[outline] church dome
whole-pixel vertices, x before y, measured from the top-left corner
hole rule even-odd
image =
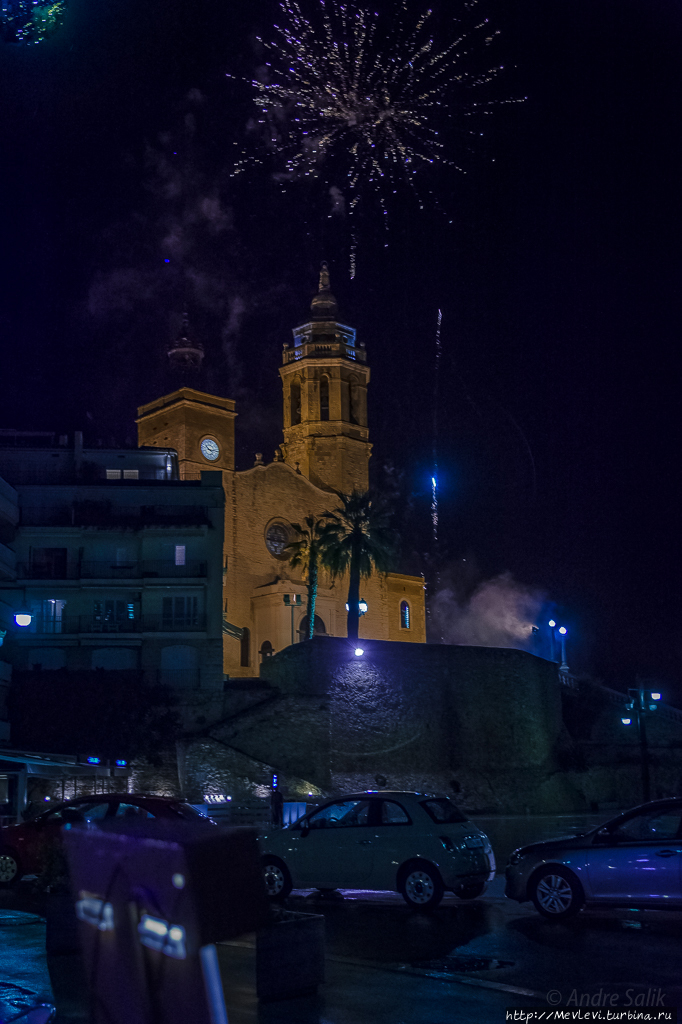
[[[338,306],[337,301],[330,289],[330,278],[328,265],[326,261],[321,264],[319,287],[318,292],[311,301],[311,311],[314,320],[335,321],[338,315]]]

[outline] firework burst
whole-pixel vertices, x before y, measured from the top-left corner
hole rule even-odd
[[[444,42],[436,37],[433,12],[428,10],[413,18],[406,0],[388,17],[339,0],[320,0],[308,17],[298,0],[281,0],[282,23],[275,26],[276,37],[272,43],[259,39],[267,56],[259,78],[251,82],[258,111],[257,134],[263,146],[257,154],[244,150],[234,167],[235,176],[257,163],[275,162],[274,177],[283,184],[308,178],[321,179],[329,190],[341,191],[350,215],[370,196],[385,217],[390,200],[408,186],[424,209],[425,193],[417,187],[421,171],[438,164],[464,170],[450,138],[452,122],[476,112],[487,112],[497,101],[472,102],[469,90],[489,83],[502,68],[471,69],[480,50],[491,44],[499,33],[490,29],[487,18],[476,18],[477,0],[462,4],[462,14],[472,26]]]

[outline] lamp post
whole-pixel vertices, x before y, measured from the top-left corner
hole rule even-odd
[[[625,705],[626,711],[631,712],[631,716],[625,716],[621,718],[622,724],[626,726],[632,724],[632,717],[634,717],[637,729],[640,747],[640,758],[643,802],[648,802],[650,798],[650,766],[648,742],[645,723],[646,715],[656,711],[662,694],[657,691],[650,691],[640,688],[628,690],[629,701]]]
[[[285,606],[289,606],[291,611],[291,645],[294,645],[294,609],[302,604],[302,597],[298,594],[293,594],[291,595],[287,594],[283,596],[283,602]]]
[[[560,671],[568,673],[569,667],[566,661],[566,642],[567,628],[562,626],[558,631],[560,635],[561,655]]]
[[[557,624],[554,619],[550,619],[548,623],[550,630],[550,661],[556,661],[556,648],[557,638],[556,633],[559,633],[558,642],[560,646],[561,656],[561,662],[558,670],[568,673],[569,667],[566,660],[566,645],[567,629],[564,625],[557,628]]]

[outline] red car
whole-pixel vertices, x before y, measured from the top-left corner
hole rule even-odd
[[[128,794],[95,794],[60,803],[34,818],[23,823],[0,828],[0,886],[7,887],[16,883],[25,875],[37,874],[41,871],[46,854],[51,844],[59,843],[61,828],[67,824],[90,824],[94,827],[104,819],[123,818],[178,818],[186,820],[211,821],[189,804],[174,798]]]

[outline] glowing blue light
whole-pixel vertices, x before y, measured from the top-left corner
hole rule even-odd
[[[622,717],[621,720],[622,724],[627,725],[631,724],[631,718],[627,717]]]
[[[101,763],[101,759],[98,757],[88,757],[87,759],[87,763],[95,765],[99,765]]]
[[[128,761],[119,759],[120,760],[116,760],[116,766],[121,767],[125,767],[127,766],[127,762]]]
[[[21,627],[26,627],[30,625],[32,620],[32,615],[29,613],[21,612],[17,612],[14,617],[17,625]]]
[[[566,627],[560,627],[559,629],[559,633],[562,635],[566,635],[567,634],[567,630]]]
[[[364,649],[357,647],[354,652],[356,657],[361,657],[364,653]]]
[[[165,257],[164,262],[169,263],[170,261],[170,259]]]
[[[552,619],[551,621],[550,619],[548,625],[552,628],[553,628],[557,625],[556,624],[555,620]]]
[[[651,699],[655,701],[657,701],[661,699],[661,693],[659,692],[652,692],[651,695]]]
[[[432,486],[435,490],[437,486],[437,482],[435,477],[433,477],[431,478],[432,482]]]

